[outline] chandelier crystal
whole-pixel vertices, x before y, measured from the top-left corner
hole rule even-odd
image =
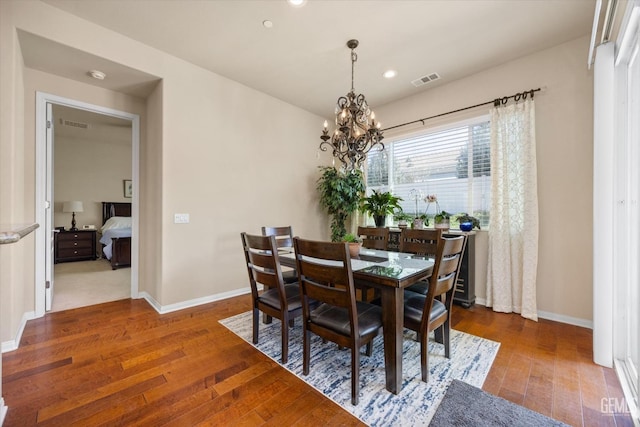
[[[356,95],[354,88],[354,66],[357,59],[355,49],[359,44],[358,40],[348,40],[347,45],[351,50],[352,71],[351,76],[351,91],[345,96],[340,97],[337,102],[335,123],[337,128],[330,136],[327,121],[325,121],[321,137],[322,141],[319,148],[324,151],[331,147],[333,156],[341,161],[347,170],[353,170],[361,167],[368,153],[373,147],[380,145],[380,150],[384,149],[382,142],[383,136],[380,123],[375,120],[375,114],[370,109],[363,94]]]

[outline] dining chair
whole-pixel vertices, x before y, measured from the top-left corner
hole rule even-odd
[[[359,380],[360,349],[363,345],[367,345],[367,355],[371,354],[373,340],[382,329],[382,311],[380,307],[356,300],[351,259],[347,244],[343,242],[321,242],[301,239],[296,237],[294,241],[296,264],[299,275],[303,313],[303,374],[308,375],[310,368],[310,333],[314,333],[322,338],[351,349],[351,403],[357,406],[360,386]],[[315,309],[309,305],[312,301],[320,303]]]
[[[362,238],[362,246],[367,249],[384,250],[388,250],[389,237],[390,235],[389,228],[385,227],[368,227],[358,226],[357,235]],[[363,301],[372,301],[379,297],[379,292],[374,288],[365,285],[365,284],[361,283],[356,286],[361,292],[361,297]]]
[[[300,295],[300,289],[297,283],[285,284],[282,275],[282,271],[277,252],[277,244],[275,236],[268,236],[250,235],[243,232],[241,235],[251,289],[252,299],[253,343],[258,344],[259,326],[259,312],[261,311],[267,316],[274,317],[281,320],[281,343],[282,347],[281,354],[282,364],[287,363],[288,357],[288,342],[289,326],[293,326],[293,319],[302,314],[302,305]],[[259,284],[263,286],[263,293],[258,290]]]
[[[450,359],[450,327],[451,309],[457,278],[467,239],[466,235],[455,237],[442,237],[438,242],[433,271],[429,281],[429,287],[426,295],[410,291],[404,291],[404,327],[417,332],[417,337],[420,342],[421,354],[421,372],[423,381],[428,383],[428,336],[430,332],[435,330],[437,342],[443,341],[445,349],[445,357]]]
[[[407,229],[402,229],[399,242],[399,252],[410,253],[423,256],[435,257],[438,243],[442,234],[442,229]],[[428,291],[429,284],[429,280],[422,280],[410,286],[406,289],[408,290],[426,295]]]
[[[389,229],[385,227],[368,227],[358,226],[357,235],[363,238],[363,247],[370,249],[388,250],[389,234]]]
[[[277,246],[279,250],[293,250],[293,235],[292,226],[284,226],[270,227],[262,226],[262,236],[275,236],[276,238]],[[298,280],[297,272],[293,269],[285,267],[283,270],[283,278],[286,283],[296,283]]]

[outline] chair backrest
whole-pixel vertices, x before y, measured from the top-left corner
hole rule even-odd
[[[266,288],[275,288],[279,290],[281,307],[286,307],[286,298],[281,266],[277,254],[277,245],[275,236],[270,236],[250,235],[243,232],[241,234],[251,288],[252,295],[255,301],[258,297],[258,285],[262,285]]]
[[[262,227],[262,236],[275,236],[278,248],[293,248],[293,232],[291,226],[281,226],[277,227]]]
[[[357,322],[356,299],[350,255],[347,242],[324,242],[307,240],[294,237],[294,246],[297,269],[299,275],[304,319],[309,319],[309,301],[313,300],[323,303],[348,309],[351,322],[351,334],[353,335],[358,326]]]
[[[434,267],[430,280],[429,290],[427,294],[425,308],[422,321],[424,327],[429,319],[429,315],[434,298],[439,297],[446,294],[444,302],[448,310],[450,310],[456,283],[467,240],[467,235],[452,237],[443,237],[439,239],[438,244]]]
[[[363,237],[363,247],[370,249],[386,250],[388,249],[389,235],[389,229],[385,227],[365,227],[359,226],[357,232],[358,236]]]
[[[442,229],[414,229],[406,228],[401,231],[399,246],[399,252],[410,253],[428,256],[436,256],[439,241],[442,235]]]

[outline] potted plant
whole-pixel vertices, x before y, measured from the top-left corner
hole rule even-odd
[[[320,205],[325,208],[331,217],[331,240],[335,242],[339,241],[347,233],[345,223],[349,215],[358,209],[358,203],[365,191],[365,186],[363,176],[361,171],[357,169],[349,172],[345,172],[334,167],[320,167],[322,172],[320,177],[317,182],[317,189],[320,195]]]
[[[435,204],[434,228],[449,229],[451,213],[440,209],[437,197],[434,193],[433,195],[428,195],[423,199],[427,203],[427,207],[425,211],[425,216],[428,211],[431,204]]]
[[[426,214],[421,214],[414,219],[412,226],[412,228],[419,229],[425,228],[429,226],[430,223],[429,218]]]
[[[480,222],[477,218],[466,213],[460,213],[455,220],[459,222],[459,226],[462,231],[470,231],[474,228],[481,229]]]
[[[447,231],[450,227],[450,220],[451,214],[443,210],[439,212],[434,216],[434,228],[438,228],[447,229]]]
[[[403,212],[401,208],[400,210],[397,210],[394,214],[394,220],[398,221],[398,227],[401,228],[406,228],[408,224],[413,218],[413,216]]]
[[[368,213],[373,216],[375,223],[377,227],[383,227],[385,222],[386,216],[389,214],[393,214],[396,209],[402,209],[398,202],[402,201],[402,198],[395,196],[389,192],[380,192],[373,190],[372,194],[367,197],[363,197],[360,201],[360,210]]]
[[[349,244],[349,248],[350,254],[352,258],[359,256],[359,252],[363,242],[362,238],[352,233],[347,233],[341,238],[342,242],[346,242]]]

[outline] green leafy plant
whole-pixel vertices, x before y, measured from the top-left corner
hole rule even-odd
[[[400,221],[402,220],[409,221],[413,220],[414,216],[406,213],[400,209],[401,210],[396,211],[393,216],[396,221]]]
[[[361,171],[357,169],[346,173],[333,167],[324,167],[320,166],[321,175],[317,182],[317,189],[320,195],[320,205],[326,209],[331,218],[331,240],[335,242],[339,241],[347,232],[345,225],[348,216],[358,209],[358,204],[365,191],[365,185],[363,176]]]
[[[402,198],[395,196],[389,192],[379,192],[374,189],[370,196],[361,198],[360,203],[360,211],[368,213],[374,218],[377,226],[381,226],[384,225],[384,219],[387,214],[393,214],[396,209],[401,209],[399,202],[403,200]]]
[[[452,214],[444,210],[439,212],[434,216],[434,223],[440,223],[450,219],[450,218]]]
[[[353,243],[362,243],[363,241],[361,237],[356,235],[352,233],[348,233],[343,236],[341,240],[342,242]]]
[[[460,224],[467,222],[473,223],[472,224],[472,229],[474,228],[481,229],[480,222],[476,217],[469,215],[466,213],[461,213],[456,217],[456,221]]]

